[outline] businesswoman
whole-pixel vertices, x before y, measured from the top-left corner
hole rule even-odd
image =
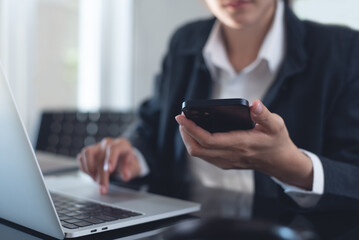
[[[359,33],[342,27],[321,25],[313,22],[299,20],[293,13],[286,2],[279,0],[205,0],[206,5],[216,18],[193,22],[182,27],[174,33],[162,66],[162,73],[157,77],[154,96],[143,103],[139,110],[139,121],[127,133],[125,138],[105,139],[100,143],[85,148],[78,156],[82,169],[100,183],[100,193],[107,193],[110,174],[119,174],[126,181],[138,177],[178,180],[195,179],[203,184],[249,192],[267,192],[287,200],[297,207],[315,209],[356,208],[359,195],[354,189],[359,180],[359,98],[355,97],[359,89]],[[252,130],[210,134],[180,114],[182,101],[192,99],[231,98],[235,97],[246,98],[251,101],[251,117],[257,124]]]

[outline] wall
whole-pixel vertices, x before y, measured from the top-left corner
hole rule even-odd
[[[166,50],[169,38],[176,28],[181,25],[192,20],[211,16],[201,0],[136,0],[134,7],[134,35],[133,78],[133,105],[136,106],[144,99],[151,95],[154,77],[160,70],[161,62]]]

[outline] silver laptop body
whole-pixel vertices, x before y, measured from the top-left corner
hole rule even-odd
[[[41,151],[35,151],[36,158],[40,166],[40,168],[44,176],[45,175],[56,174],[61,173],[78,170],[79,168],[78,164],[75,158],[66,156],[58,155],[52,153]]]
[[[138,192],[127,189],[111,186],[109,193],[105,196],[101,196],[98,192],[97,185],[82,174],[68,175],[60,177],[50,177],[45,180],[40,169],[39,165],[23,124],[20,118],[7,80],[1,68],[0,70],[0,186],[1,195],[0,206],[0,217],[7,220],[59,239],[66,237],[77,237],[148,222],[198,211],[201,208],[199,204],[142,192]],[[62,226],[48,189],[53,192],[86,200],[91,200],[106,205],[140,213],[141,215],[123,219],[75,229],[67,229]]]

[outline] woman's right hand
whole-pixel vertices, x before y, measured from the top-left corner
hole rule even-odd
[[[91,176],[93,180],[99,183],[100,187],[99,189],[101,194],[106,194],[108,191],[110,174],[115,172],[119,173],[121,177],[124,181],[128,181],[139,176],[141,172],[141,167],[137,159],[132,146],[130,142],[123,138],[106,138],[96,144],[83,148],[77,157],[80,164],[81,170]]]

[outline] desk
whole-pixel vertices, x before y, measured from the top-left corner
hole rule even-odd
[[[157,183],[146,186],[148,191],[200,202],[202,203],[202,210],[192,215],[173,218],[107,232],[94,235],[91,239],[122,239],[163,240],[163,232],[171,226],[175,226],[184,221],[202,221],[208,218],[216,218],[220,217],[254,220],[259,220],[282,225],[301,231],[314,232],[321,239],[359,239],[359,212],[345,212],[337,211],[333,212],[299,213],[283,207],[279,205],[277,201],[263,196],[252,196],[240,193],[236,193],[223,190],[200,187],[188,187],[188,185],[178,185],[177,183],[175,188],[164,184]],[[26,239],[24,240],[52,239],[48,237],[0,219],[0,239]],[[88,239],[90,238],[86,237],[76,239]]]

